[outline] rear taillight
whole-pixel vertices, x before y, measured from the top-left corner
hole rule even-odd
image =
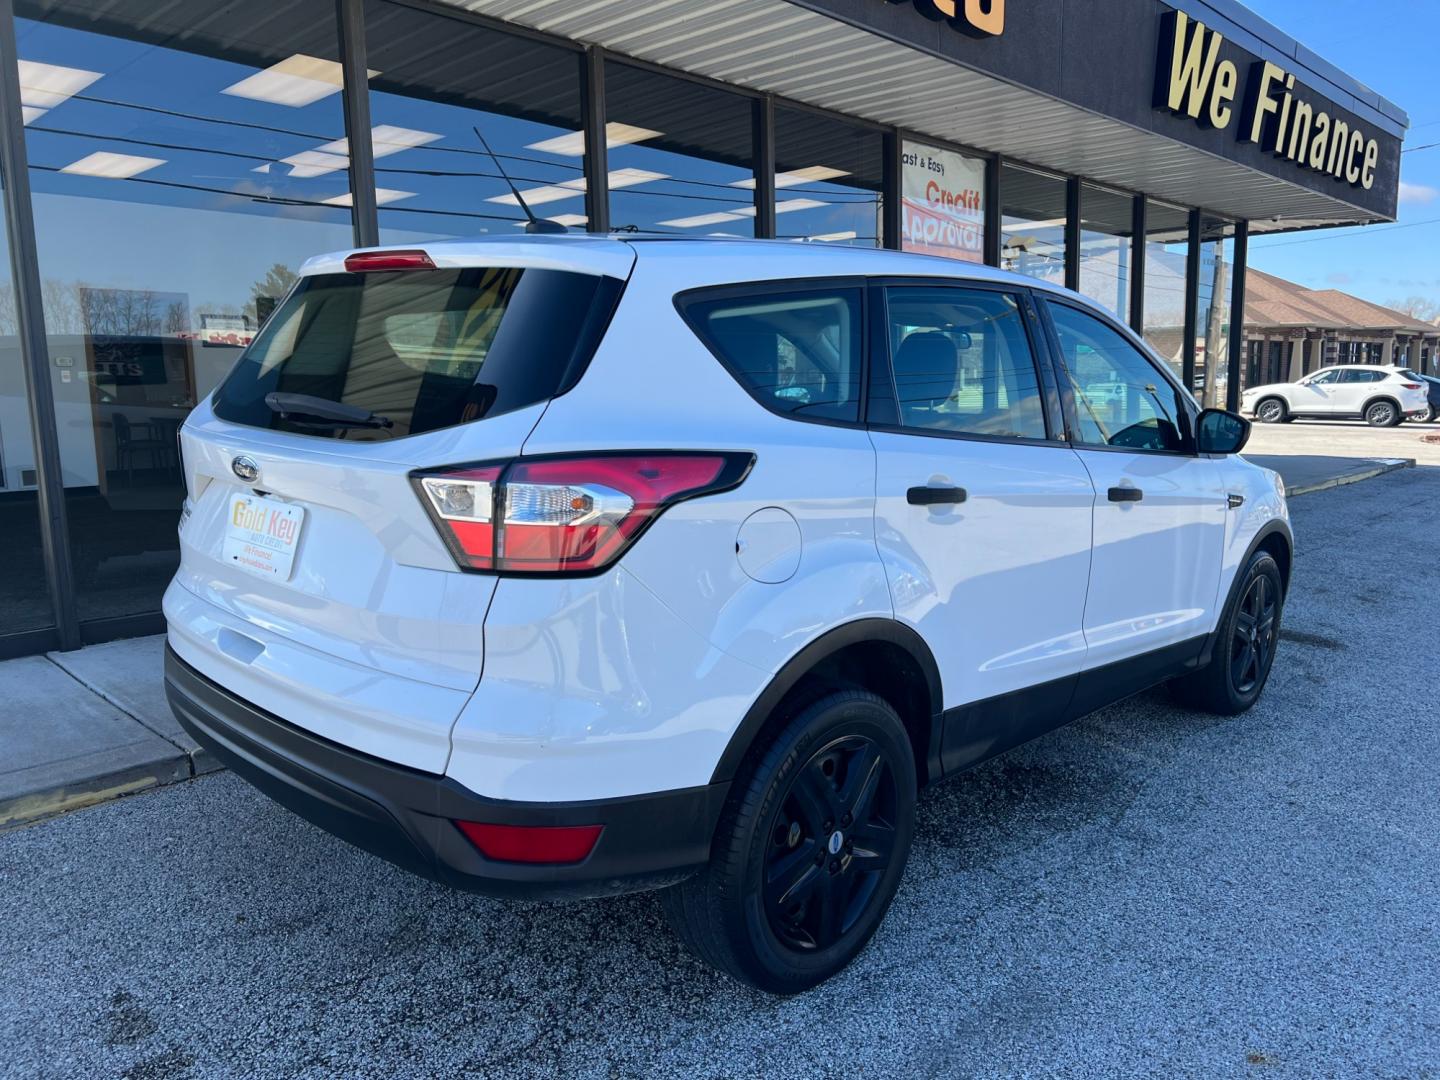
[[[355,273],[381,271],[416,270],[431,270],[436,269],[434,262],[424,250],[389,250],[354,253],[346,257],[344,266],[347,272]]]
[[[1403,388],[1410,390],[1417,390],[1422,389],[1422,384],[1406,383],[1402,383]]]
[[[425,506],[462,569],[539,574],[595,572],[612,564],[665,508],[687,499],[726,490],[741,483],[753,462],[753,455],[722,452],[625,452],[529,458],[425,471],[412,474]]]

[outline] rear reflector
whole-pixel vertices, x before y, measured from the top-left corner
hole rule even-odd
[[[464,821],[455,821],[456,825],[485,857],[500,861],[536,864],[553,864],[576,863],[586,859],[594,847],[604,826],[598,825],[555,827],[526,827]]]
[[[414,270],[434,270],[436,266],[428,254],[422,250],[392,250],[353,253],[345,258],[345,271],[353,273],[381,271]]]
[[[730,489],[742,481],[753,462],[753,455],[717,452],[622,453],[546,457],[427,471],[413,475],[425,505],[460,566],[468,569],[540,574],[596,572],[613,563],[661,512],[678,501]]]

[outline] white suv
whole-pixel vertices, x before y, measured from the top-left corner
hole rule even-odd
[[[1132,332],[1077,295],[1001,271],[897,253],[783,243],[541,236],[316,257],[216,393],[190,416],[181,435],[188,494],[181,525],[182,565],[166,595],[168,695],[193,736],[272,797],[355,844],[450,885],[500,896],[590,896],[664,885],[668,917],[697,955],[758,988],[793,993],[834,974],[867,943],[895,894],[911,842],[917,790],[1145,687],[1169,680],[1183,702],[1233,715],[1257,700],[1273,660],[1293,547],[1278,477],[1238,457],[1249,422],[1219,410],[1204,412]]]
[[[1323,368],[1294,383],[1277,383],[1248,388],[1242,393],[1241,409],[1265,423],[1289,422],[1302,417],[1329,418],[1362,418],[1372,426],[1395,426],[1410,414],[1424,414],[1429,406],[1424,379],[1409,369],[1393,366],[1345,365]]]

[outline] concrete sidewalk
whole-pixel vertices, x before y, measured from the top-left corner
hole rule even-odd
[[[179,727],[165,699],[162,674],[163,635],[88,647],[79,651],[0,662],[0,829],[216,770],[220,766]],[[1281,472],[1291,497],[1358,481],[1414,464],[1414,460],[1349,458],[1302,455],[1247,456],[1250,460]]]
[[[218,767],[211,757],[181,730],[165,700],[162,674],[163,635],[93,646],[74,652],[24,658],[0,663],[0,824],[1,828],[191,777]]]

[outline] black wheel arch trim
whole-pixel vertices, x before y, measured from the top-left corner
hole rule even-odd
[[[1224,605],[1219,609],[1222,616],[1235,600],[1243,580],[1243,572],[1263,544],[1272,536],[1281,536],[1289,552],[1288,567],[1282,566],[1281,573],[1284,596],[1288,597],[1293,571],[1294,542],[1292,529],[1284,519],[1275,518],[1261,527],[1247,548],[1227,591]],[[1216,628],[1207,638],[1199,660],[1200,667],[1209,663],[1221,628],[1218,618]]]
[[[711,784],[731,781],[770,716],[790,691],[823,661],[841,650],[858,644],[881,643],[896,646],[910,655],[925,676],[930,706],[928,744],[923,773],[918,779],[921,787],[939,779],[942,773],[940,755],[943,738],[943,698],[940,672],[931,650],[919,633],[905,624],[891,618],[869,617],[848,622],[821,635],[796,652],[780,669],[750,706],[730,740],[711,777]]]

